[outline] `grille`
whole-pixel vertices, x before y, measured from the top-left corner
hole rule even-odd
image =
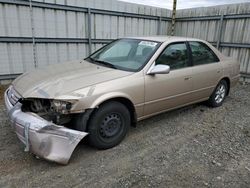
[[[21,98],[13,88],[14,87],[10,87],[10,88],[7,92],[8,98],[11,104],[14,106],[19,100]]]

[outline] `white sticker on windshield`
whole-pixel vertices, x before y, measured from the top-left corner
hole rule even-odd
[[[154,47],[158,44],[156,42],[148,41],[142,41],[138,44],[141,45],[143,45],[153,47]]]

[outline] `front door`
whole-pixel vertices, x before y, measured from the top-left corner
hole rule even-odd
[[[157,59],[155,62],[155,65],[160,64],[165,64],[170,66],[170,73],[164,74],[145,75],[145,96],[144,117],[150,116],[167,110],[187,104],[193,101],[191,96],[190,98],[190,93],[192,90],[192,68],[190,64],[188,53],[187,46],[185,42],[179,42],[177,43],[173,43],[168,45]]]

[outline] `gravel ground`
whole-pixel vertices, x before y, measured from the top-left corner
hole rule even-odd
[[[10,127],[2,101],[0,97],[0,124],[1,128],[0,135],[0,187],[104,187],[234,187],[250,187],[250,85],[239,85],[234,88],[222,107],[216,108],[209,108],[201,104],[194,105],[167,113],[162,114],[140,122],[136,128],[131,128],[129,134],[123,142],[117,147],[107,150],[97,150],[81,143],[74,152],[70,162],[67,166],[60,165],[35,158],[32,154],[23,152],[24,147],[20,143]]]

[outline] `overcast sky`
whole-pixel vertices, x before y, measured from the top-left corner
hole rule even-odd
[[[198,7],[202,7],[213,6],[217,5],[230,4],[246,2],[250,2],[250,0],[177,0],[177,9],[191,8]],[[135,3],[147,5],[159,7],[170,9],[172,9],[172,4],[173,0],[120,0],[123,1],[133,3]]]

